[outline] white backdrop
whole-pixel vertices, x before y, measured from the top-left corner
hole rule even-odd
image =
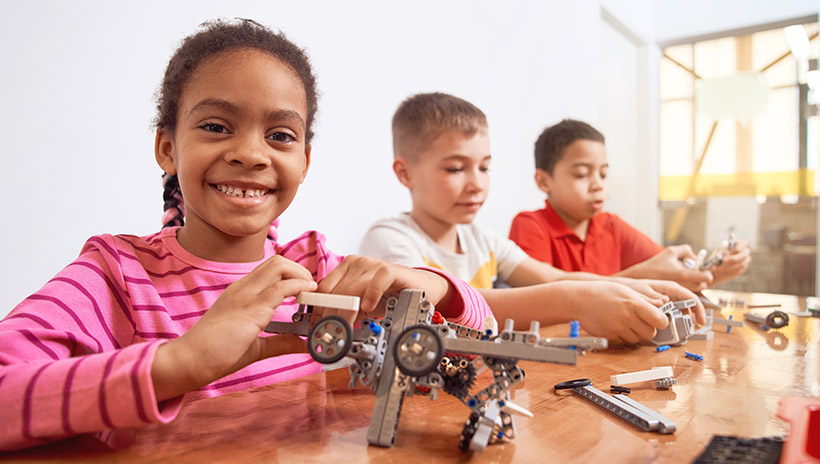
[[[309,52],[318,75],[321,94],[311,170],[293,204],[282,217],[281,236],[287,240],[310,228],[326,234],[330,248],[341,255],[356,252],[360,238],[373,221],[409,209],[409,196],[391,174],[390,117],[401,100],[416,92],[447,91],[475,103],[488,115],[493,158],[491,194],[477,220],[505,235],[516,211],[540,208],[543,201],[533,182],[532,143],[543,128],[567,116],[598,123],[598,74],[609,71],[597,66],[601,3],[647,40],[654,34],[649,13],[656,6],[650,0],[508,1],[477,0],[384,2],[374,0],[291,2],[272,0],[221,2],[207,0],[120,2],[101,0],[47,0],[27,2],[0,0],[0,102],[1,181],[6,193],[0,204],[2,259],[0,263],[0,318],[77,256],[86,238],[99,233],[147,234],[158,230],[162,209],[160,171],[153,158],[154,93],[168,59],[179,41],[204,20],[219,17],[247,17],[281,30]]]

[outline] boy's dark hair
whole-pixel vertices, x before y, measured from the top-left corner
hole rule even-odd
[[[551,175],[557,162],[562,158],[567,147],[577,140],[588,140],[605,143],[604,135],[590,125],[581,121],[570,119],[565,119],[557,124],[546,128],[540,135],[535,143],[535,161],[536,167],[545,171]]]
[[[309,144],[313,136],[312,126],[318,107],[318,93],[315,76],[306,52],[293,43],[282,33],[276,33],[251,19],[238,19],[232,21],[219,19],[202,23],[199,31],[183,40],[168,63],[161,86],[156,95],[157,107],[157,115],[154,123],[155,127],[174,133],[176,126],[179,101],[184,88],[196,68],[207,59],[224,51],[246,48],[253,49],[268,53],[280,60],[288,66],[297,74],[305,89],[307,109],[305,133],[305,143]],[[163,217],[163,227],[184,225],[184,209],[181,203],[182,198],[177,179],[165,179],[164,185],[165,213]]]
[[[392,128],[394,157],[403,157],[414,161],[418,153],[445,131],[457,131],[469,137],[479,131],[487,129],[487,120],[485,114],[477,107],[463,99],[444,93],[420,93],[412,96],[403,101],[396,110],[392,120]]]

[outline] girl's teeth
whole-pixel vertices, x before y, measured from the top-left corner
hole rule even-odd
[[[238,197],[243,197],[247,198],[256,197],[260,197],[264,195],[267,191],[263,189],[246,189],[236,188],[232,186],[226,185],[218,185],[217,188],[221,192],[231,196]]]

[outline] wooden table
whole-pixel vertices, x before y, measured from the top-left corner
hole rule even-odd
[[[418,395],[405,400],[394,448],[368,446],[366,437],[375,395],[366,388],[349,389],[346,368],[265,387],[186,404],[174,423],[144,427],[127,436],[122,449],[113,451],[91,437],[80,437],[34,449],[0,455],[0,461],[81,460],[85,462],[135,462],[151,460],[182,462],[370,462],[382,464],[393,462],[601,462],[690,462],[700,454],[713,435],[759,437],[785,434],[787,426],[775,416],[780,398],[792,395],[820,397],[820,318],[791,316],[790,325],[777,331],[764,331],[754,324],[727,332],[718,325],[712,341],[689,341],[686,345],[658,353],[653,346],[620,347],[581,356],[576,366],[520,362],[526,373],[524,387],[514,392],[514,401],[536,414],[534,418],[516,417],[518,437],[503,444],[490,445],[479,455],[464,454],[456,446],[469,409],[442,391],[437,402]],[[584,377],[592,378],[593,385],[608,393],[610,375],[649,369],[656,366],[671,366],[679,383],[670,390],[655,390],[648,384],[634,384],[630,397],[676,422],[677,431],[671,435],[644,432],[567,390],[556,394],[551,387],[558,382]],[[805,311],[805,299],[790,296],[711,291],[706,294],[715,302],[720,297],[743,298],[747,304],[780,303],[785,312]],[[717,316],[743,320],[744,308],[724,308]],[[542,329],[543,336],[566,336],[568,324]],[[701,363],[684,357],[684,350],[703,355]],[[487,372],[478,377],[477,385],[488,385],[490,377]],[[758,309],[764,315],[772,309]]]

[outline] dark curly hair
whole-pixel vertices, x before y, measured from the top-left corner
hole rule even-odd
[[[199,31],[185,38],[171,58],[166,69],[162,83],[156,95],[157,107],[157,115],[154,123],[155,127],[173,133],[176,127],[179,102],[184,88],[196,68],[209,57],[229,50],[245,48],[255,49],[272,55],[287,65],[297,74],[305,89],[307,108],[305,135],[305,142],[309,144],[313,136],[312,125],[318,109],[318,93],[316,79],[306,52],[293,43],[282,33],[276,33],[264,26],[252,20],[239,18],[235,20],[213,20],[202,24]],[[166,174],[164,178],[164,206],[163,227],[184,225],[184,206],[178,180]]]
[[[536,167],[545,171],[551,175],[557,162],[562,158],[567,147],[577,140],[589,140],[604,143],[605,141],[603,134],[585,122],[571,119],[565,119],[557,124],[546,128],[539,136],[535,144],[535,161]]]

